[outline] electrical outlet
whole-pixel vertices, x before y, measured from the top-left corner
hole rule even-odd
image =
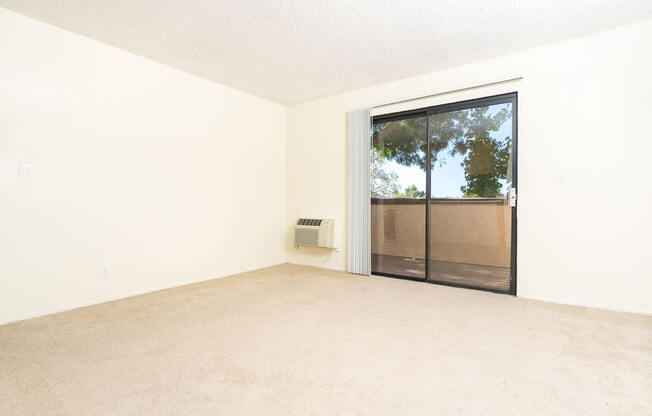
[[[100,275],[100,279],[107,279],[109,276],[109,271],[107,267],[106,266],[102,266],[101,268]]]
[[[32,165],[29,163],[20,163],[19,166],[19,178],[26,179],[32,178]]]

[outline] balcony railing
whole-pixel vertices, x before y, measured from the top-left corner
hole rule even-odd
[[[458,199],[440,198],[430,200],[430,240],[431,260],[505,267],[509,267],[511,246],[511,209],[505,198],[470,198]],[[381,255],[407,257],[418,259],[425,259],[425,199],[391,199],[371,198],[372,253]]]

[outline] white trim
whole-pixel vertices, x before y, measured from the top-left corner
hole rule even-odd
[[[523,79],[523,76],[517,76],[513,77],[497,80],[485,82],[480,84],[470,85],[455,88],[420,96],[415,96],[384,103],[376,104],[371,107],[373,109],[380,107],[398,104],[400,103],[418,100],[433,97],[440,95],[450,94],[467,90],[472,89],[485,87],[508,82],[519,81]]]
[[[537,301],[549,303],[553,304],[573,306],[600,310],[614,312],[630,313],[649,316],[652,316],[652,311],[648,311],[626,308],[615,307],[599,304],[579,302],[580,303],[571,301],[552,298],[524,295],[517,293],[518,298]]]
[[[114,296],[96,299],[92,301],[74,304],[69,306],[50,309],[39,312],[33,312],[15,316],[0,321],[0,326],[29,319],[41,317],[63,312],[66,312],[82,308],[95,306],[106,303],[118,301],[138,296],[150,294],[166,290],[195,284],[223,278],[279,265],[285,263],[277,263],[254,269],[240,271],[217,276],[203,277],[193,281],[177,282],[172,282],[161,286],[153,287],[144,290],[126,291]]]

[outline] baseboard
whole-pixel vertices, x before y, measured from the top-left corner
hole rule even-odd
[[[297,260],[292,260],[288,259],[285,263],[302,266],[308,266],[328,270],[340,271],[347,272],[346,267],[342,267],[337,265],[327,264],[327,262],[316,262],[300,258]]]
[[[577,302],[554,298],[550,298],[526,295],[517,293],[517,297],[524,299],[539,301],[549,303],[573,306],[589,308],[607,311],[616,312],[630,313],[649,316],[652,316],[652,311],[641,310],[637,309],[624,308],[614,307],[607,305],[589,303]]]
[[[549,298],[536,296],[532,296],[525,294],[517,293],[517,297],[524,299],[534,300],[549,303],[589,308],[615,312],[630,313],[649,316],[652,315],[652,311],[627,308],[620,308],[607,305],[586,303],[571,301],[555,298]],[[330,270],[342,271],[347,272],[339,267],[330,267],[327,265],[320,265],[305,263],[300,263],[291,261],[287,261],[288,264],[307,266]]]
[[[284,263],[276,263],[269,265],[252,269],[233,272],[229,272],[215,276],[206,277],[191,281],[175,282],[160,286],[137,291],[126,291],[115,296],[97,299],[87,302],[75,304],[69,306],[15,316],[0,321],[0,326],[3,325],[21,321],[73,310],[102,304],[147,294],[159,292],[165,290],[218,279],[265,268]]]
[[[108,298],[97,299],[89,302],[81,303],[61,308],[57,308],[49,310],[15,316],[8,319],[0,320],[0,325],[7,324],[77,309],[101,304],[169,289],[175,288],[217,279],[251,271],[258,270],[281,264],[292,264],[310,266],[330,270],[343,271],[339,268],[335,268],[290,262],[281,262],[257,268],[234,272],[230,272],[220,275],[207,277],[192,281],[176,282],[162,286],[150,288],[145,290],[133,292],[127,292]],[[652,316],[652,311],[635,309],[614,307],[607,305],[569,301],[561,299],[541,297],[518,293],[516,297],[549,303],[583,307],[608,311],[630,313],[649,316]]]

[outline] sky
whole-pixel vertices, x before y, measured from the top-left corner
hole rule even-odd
[[[447,151],[440,153],[438,161],[432,167],[431,185],[432,197],[439,198],[462,198],[462,193],[460,187],[466,184],[462,163],[464,156],[459,154],[453,157]],[[397,173],[399,178],[398,182],[401,189],[402,190],[411,185],[415,185],[419,190],[425,192],[426,184],[426,177],[425,172],[416,166],[407,167],[399,164],[393,161],[386,161],[383,166],[386,171]],[[492,138],[504,138],[512,135],[510,118],[503,123],[498,131],[490,133]],[[511,104],[502,104],[489,107],[489,113],[492,115],[504,108],[508,108]],[[503,194],[507,192],[507,184],[504,184]]]

